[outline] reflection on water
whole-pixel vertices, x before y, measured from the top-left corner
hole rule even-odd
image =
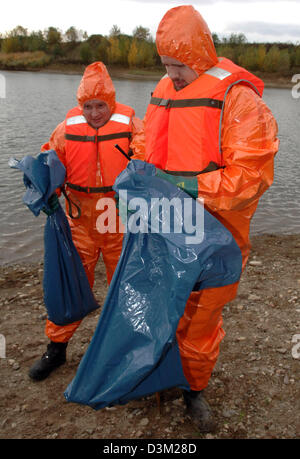
[[[67,111],[76,104],[76,92],[81,76],[23,72],[0,72],[6,78],[6,99],[0,99],[0,185],[1,191],[0,214],[1,224],[0,247],[0,263],[41,260],[43,256],[43,230],[45,214],[35,218],[22,202],[24,190],[21,172],[8,168],[8,159],[13,156],[20,159],[27,154],[36,155],[40,150],[40,146],[47,141],[55,126],[64,119]],[[252,234],[269,232],[276,233],[298,233],[300,228],[300,211],[298,202],[300,197],[300,169],[298,158],[300,143],[298,131],[300,124],[300,100],[292,98],[290,89],[265,89],[264,99],[276,117],[279,127],[280,150],[276,158],[274,184],[261,199],[256,213],[252,221]],[[156,85],[156,81],[125,80],[114,80],[118,101],[133,106],[138,117],[143,118],[151,93]]]

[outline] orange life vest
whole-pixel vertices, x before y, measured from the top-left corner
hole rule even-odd
[[[132,118],[134,114],[134,110],[130,107],[116,102],[115,110],[110,119],[106,124],[98,129],[92,128],[86,121],[80,107],[76,107],[70,110],[66,116],[65,129],[66,174],[67,180],[66,186],[74,190],[89,193],[96,193],[110,191],[115,179],[126,166],[129,160],[114,147],[117,143],[128,155],[132,129]]]
[[[228,92],[232,86],[239,83],[251,86],[261,97],[264,85],[259,78],[225,58],[219,58],[219,63],[202,74],[190,84],[181,90],[176,91],[170,78],[165,76],[158,84],[152,96],[146,115],[146,161],[152,163],[157,167],[170,172],[175,171],[195,174],[205,171],[215,170],[223,165],[221,143],[222,118]]]

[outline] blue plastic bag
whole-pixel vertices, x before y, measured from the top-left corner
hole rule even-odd
[[[89,313],[99,307],[91,289],[80,258],[72,239],[71,231],[63,209],[59,204],[57,210],[47,218],[44,230],[44,276],[43,280],[44,300],[48,315],[48,319],[58,325],[65,325],[81,319]],[[22,200],[37,217],[43,208],[50,211],[48,203],[49,198],[57,188],[63,185],[65,176],[65,168],[57,156],[54,150],[39,154],[36,158],[28,155],[21,160],[10,159],[9,166],[21,170],[24,174],[23,179],[26,190]]]
[[[133,211],[133,199],[143,199],[147,204],[136,218],[136,213],[129,214],[127,229],[136,229],[138,218],[144,225],[144,231],[135,232],[127,231],[124,237],[121,256],[109,288],[108,293],[96,330],[74,378],[65,391],[65,397],[68,401],[88,405],[95,409],[118,404],[124,404],[130,400],[172,387],[190,388],[183,373],[176,336],[176,331],[180,318],[183,314],[187,299],[196,284],[198,288],[215,287],[231,284],[239,280],[242,266],[242,258],[240,250],[229,231],[217,220],[204,209],[203,236],[201,242],[189,238],[193,236],[183,227],[181,233],[172,231],[182,222],[184,206],[180,215],[180,202],[184,204],[184,199],[192,200],[192,205],[185,210],[184,218],[192,218],[200,204],[172,184],[156,177],[154,166],[134,159],[118,177],[113,187],[121,196],[126,190],[129,208]],[[170,225],[171,232],[157,231],[159,223],[163,224],[164,218],[162,209],[151,219],[154,209],[153,198],[167,198],[170,202],[174,197],[178,198],[178,208]]]

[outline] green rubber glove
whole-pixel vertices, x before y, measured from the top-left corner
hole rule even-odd
[[[54,214],[56,210],[57,210],[59,206],[59,202],[58,197],[56,193],[55,193],[49,198],[48,203],[48,208],[44,207],[43,206],[42,210],[47,216]]]
[[[198,185],[197,178],[195,177],[191,177],[177,176],[169,174],[166,173],[159,169],[156,169],[156,176],[171,183],[184,191],[196,200],[198,197]]]

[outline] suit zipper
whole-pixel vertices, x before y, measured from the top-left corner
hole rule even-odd
[[[102,186],[101,165],[100,160],[100,153],[98,149],[98,130],[96,130],[95,140],[96,152],[96,186]]]

